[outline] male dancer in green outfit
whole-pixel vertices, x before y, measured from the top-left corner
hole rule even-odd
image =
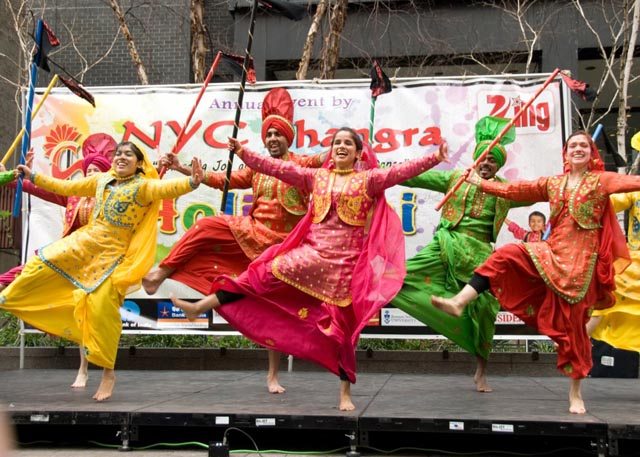
[[[487,359],[491,349],[499,303],[489,292],[484,292],[468,306],[460,317],[453,317],[434,307],[431,303],[431,295],[450,297],[456,295],[471,277],[475,268],[482,264],[489,256],[493,249],[491,243],[495,242],[508,211],[515,203],[483,193],[477,187],[464,182],[443,207],[440,221],[432,241],[407,263],[407,273],[403,287],[391,303],[448,338],[477,357],[477,368],[474,379],[478,392],[492,392],[485,375]],[[428,171],[403,183],[407,187],[423,188],[445,193],[454,185],[464,171],[458,170],[444,171]],[[515,130],[513,126],[509,131],[475,169],[484,179],[504,180],[494,175],[505,164],[507,155],[504,145],[515,141]],[[476,145],[473,155],[475,161],[510,120],[486,116],[476,123]]]

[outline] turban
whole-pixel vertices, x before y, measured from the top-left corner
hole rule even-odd
[[[487,148],[490,144],[510,121],[510,119],[500,118],[492,116],[485,116],[476,123],[475,131],[476,146],[473,155],[475,161]],[[505,145],[511,143],[515,140],[515,127],[512,126],[507,132],[492,149],[490,153],[496,161],[500,168],[506,163],[507,155]]]
[[[82,168],[85,175],[87,174],[87,171],[90,165],[94,164],[93,165],[100,169],[101,172],[107,172],[111,167],[111,160],[103,155],[99,153],[92,153],[85,156],[82,163]]]
[[[84,174],[86,175],[88,167],[93,164],[99,168],[103,173],[110,169],[112,160],[118,143],[109,135],[104,133],[97,133],[88,136],[84,141],[82,145],[83,160],[82,167]]]
[[[287,140],[289,147],[293,142],[295,132],[292,124],[293,120],[293,102],[290,95],[286,89],[282,88],[274,88],[269,91],[265,97],[262,107],[262,128],[261,132],[262,140],[265,141],[268,129],[273,128],[277,129]]]

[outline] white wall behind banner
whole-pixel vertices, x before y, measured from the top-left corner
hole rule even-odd
[[[486,114],[512,118],[515,110],[530,98],[546,79],[545,75],[529,75],[512,79],[504,77],[408,79],[396,81],[392,92],[378,97],[375,114],[375,149],[382,165],[386,166],[435,151],[437,143],[444,137],[449,143],[451,163],[438,165],[438,169],[463,168],[471,165],[475,122]],[[36,171],[64,178],[81,176],[82,141],[92,133],[107,132],[118,142],[125,139],[139,143],[155,160],[159,151],[170,151],[199,91],[199,86],[152,86],[148,87],[105,87],[87,88],[96,98],[96,109],[63,89],[54,90],[33,123],[34,167]],[[323,82],[278,82],[289,89],[295,104],[294,120],[298,135],[291,150],[305,155],[325,151],[333,130],[346,125],[367,133],[370,113],[369,80],[334,81]],[[566,90],[557,80],[545,90],[518,124],[516,141],[507,147],[508,161],[498,174],[508,179],[528,179],[561,173],[561,144],[570,124]],[[209,87],[194,116],[179,152],[180,159],[186,163],[194,156],[201,158],[209,171],[224,171],[227,157],[226,140],[232,131],[238,84],[214,84]],[[440,215],[433,208],[442,196],[428,191],[397,186],[387,191],[387,199],[401,217],[406,234],[406,254],[409,258],[430,241]],[[172,205],[166,203],[159,220],[161,231],[158,238],[159,256],[165,254],[197,217],[219,213],[221,191],[202,186],[196,191],[175,201],[176,217],[171,214]],[[32,197],[28,249],[31,255],[35,249],[60,238],[63,209]],[[245,95],[239,137],[255,150],[264,150],[260,136],[262,99],[274,83],[260,83],[248,88]],[[250,208],[251,191],[233,191],[233,210],[238,216]],[[531,207],[512,211],[509,217],[525,226]],[[160,293],[172,290],[184,296],[193,296],[185,287],[169,283]],[[505,228],[500,237],[500,243],[513,241]],[[536,207],[548,215],[547,204]],[[244,165],[237,159],[233,169]]]

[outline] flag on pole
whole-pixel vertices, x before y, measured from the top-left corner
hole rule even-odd
[[[386,74],[384,73],[377,60],[374,60],[372,68],[370,73],[371,77],[371,81],[370,88],[372,92],[372,97],[377,97],[380,95],[388,93],[392,91],[392,86],[390,80]]]
[[[597,94],[595,90],[591,89],[587,83],[572,78],[567,74],[564,71],[559,73],[565,83],[570,89],[578,95],[584,100],[588,102],[593,102],[595,99]]]
[[[222,61],[227,63],[227,67],[235,73],[238,77],[242,77],[243,71],[244,57],[228,53],[221,52]],[[249,55],[249,61],[247,71],[247,82],[250,84],[255,84],[256,80],[256,75],[253,58]]]
[[[48,54],[50,50],[60,45],[60,42],[46,22],[42,21],[42,32],[36,43],[36,52],[33,60],[37,66],[47,72],[50,72],[50,68],[48,62]]]
[[[58,75],[59,80],[72,92],[76,95],[90,103],[94,107],[96,106],[94,97],[76,80],[72,78],[69,78]]]

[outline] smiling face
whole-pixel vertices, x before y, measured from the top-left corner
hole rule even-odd
[[[497,172],[499,168],[498,164],[492,154],[487,154],[483,161],[478,164],[476,168],[476,172],[484,179],[490,179],[494,177]]]
[[[269,128],[266,133],[264,143],[271,157],[276,158],[282,157],[287,153],[288,149],[288,142],[286,138],[280,131],[275,128]]]
[[[113,160],[112,166],[117,175],[121,177],[126,177],[135,174],[138,167],[142,165],[141,160],[139,160],[130,144],[122,144],[117,147]]]
[[[358,145],[352,133],[346,130],[339,130],[333,138],[332,147],[332,158],[337,169],[348,169],[353,168],[355,161],[360,157],[361,150],[358,150]]]
[[[544,218],[538,215],[531,215],[529,218],[529,226],[531,231],[535,232],[539,232],[543,231],[545,223]]]
[[[582,170],[587,168],[591,159],[591,143],[587,135],[582,134],[578,134],[569,138],[566,147],[566,160],[572,170]]]

